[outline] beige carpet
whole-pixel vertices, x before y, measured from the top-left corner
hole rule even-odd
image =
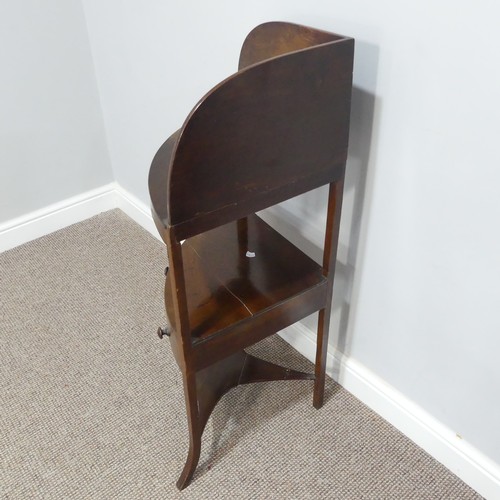
[[[312,381],[294,381],[240,386],[224,397],[207,424],[200,466],[191,485],[181,494],[174,487],[188,448],[181,380],[166,338],[160,342],[154,330],[164,322],[162,297],[163,271],[166,260],[162,245],[116,209],[0,255],[0,468],[0,498],[5,499],[367,499],[480,499],[472,490],[342,388],[329,381],[325,406],[319,412],[312,407]],[[276,335],[253,349],[264,355],[291,366],[311,368],[307,362]]]

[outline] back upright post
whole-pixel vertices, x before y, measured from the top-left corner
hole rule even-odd
[[[322,407],[324,398],[326,362],[328,347],[329,328],[336,259],[338,244],[343,193],[344,181],[344,176],[342,175],[341,179],[335,182],[330,184],[328,203],[328,208],[325,239],[323,258],[323,272],[328,281],[328,289],[327,294],[326,307],[319,311],[317,339],[317,346],[315,368],[315,382],[313,400],[314,407],[318,409]]]

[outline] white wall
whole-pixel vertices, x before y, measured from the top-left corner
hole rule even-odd
[[[500,151],[497,144],[500,124],[500,71],[498,63],[498,22],[500,8],[492,2],[409,2],[359,0],[355,2],[282,0],[245,2],[188,0],[181,2],[122,0],[83,0],[96,67],[113,167],[118,182],[144,202],[149,204],[146,182],[150,161],[161,142],[179,127],[193,104],[213,85],[236,69],[239,48],[247,31],[266,20],[288,20],[353,36],[357,39],[351,144],[332,334],[332,344],[373,371],[495,461],[500,462],[500,403],[497,395],[500,382],[500,317],[498,303],[500,296],[500,201],[496,192],[500,179]],[[281,228],[316,255],[321,236],[319,212],[325,200],[315,194],[287,203],[269,215],[280,220]]]
[[[0,1],[0,223],[7,221],[102,185],[113,178],[105,137],[99,99],[84,16],[80,0],[46,0],[42,2],[34,0]]]

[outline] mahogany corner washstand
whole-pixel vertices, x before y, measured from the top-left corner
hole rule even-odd
[[[328,333],[348,142],[354,42],[352,38],[289,23],[272,22],[260,25],[250,32],[242,46],[238,71],[211,90],[194,108],[180,129],[161,146],[152,163],[149,184],[154,220],[168,250],[169,264],[166,275],[165,299],[169,328],[157,330],[160,336],[167,335],[183,378],[190,442],[187,460],[176,486],[181,489],[189,483],[199,460],[203,429],[216,403],[228,390],[240,384],[285,379],[314,379],[313,405],[319,409],[323,403]],[[323,261],[320,266],[264,222],[256,212],[328,183],[329,193]],[[319,310],[315,374],[306,374],[275,365],[246,353],[244,349],[300,320]]]

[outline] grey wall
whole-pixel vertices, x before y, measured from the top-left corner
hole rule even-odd
[[[0,223],[105,184],[113,179],[106,143],[100,106],[85,20],[80,0],[46,0],[42,2],[36,0],[0,1]]]

